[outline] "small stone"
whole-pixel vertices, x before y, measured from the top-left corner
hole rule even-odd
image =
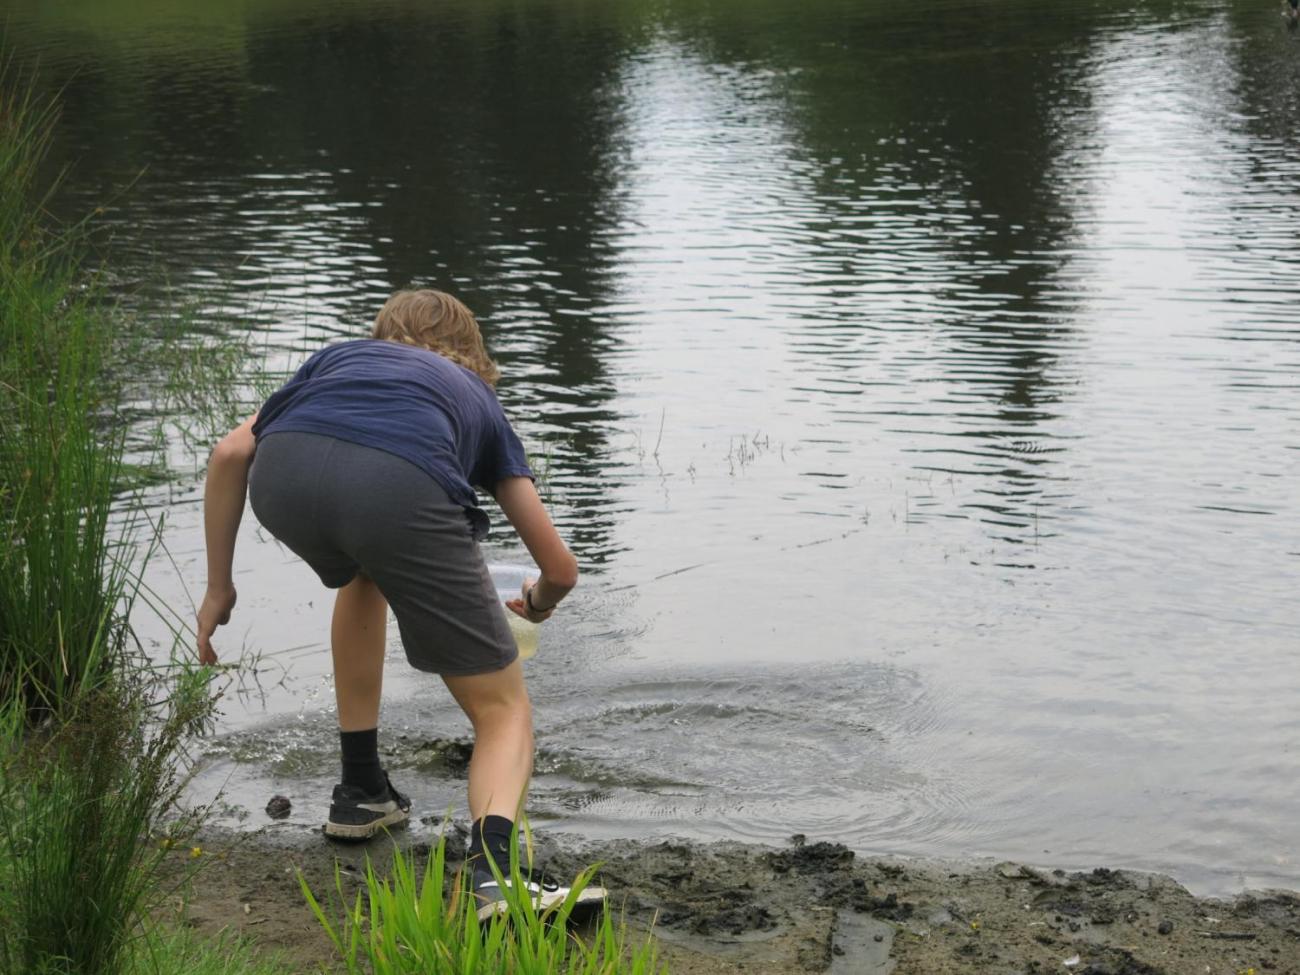
[[[1174,926],[1172,921],[1168,920],[1164,920],[1159,923],[1157,930],[1160,935],[1169,935],[1173,930]]]
[[[877,934],[873,936],[874,942],[879,943],[883,942],[884,938],[882,934]]]
[[[292,808],[290,799],[286,796],[277,794],[268,801],[265,812],[271,819],[282,819],[288,817]]]

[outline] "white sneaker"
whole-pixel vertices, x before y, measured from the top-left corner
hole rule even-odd
[[[476,912],[480,923],[489,920],[494,916],[508,912],[507,892],[511,885],[510,877],[498,881],[489,868],[476,866],[473,872],[473,895],[482,903]],[[570,896],[573,887],[564,885],[538,870],[527,872],[522,878],[531,897],[535,911],[542,912],[558,907]],[[580,908],[585,912],[603,905],[609,895],[606,889],[595,885],[587,885],[579,893],[573,904],[575,911]]]

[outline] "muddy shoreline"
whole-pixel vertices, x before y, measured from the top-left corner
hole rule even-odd
[[[584,844],[563,835],[537,836],[540,861],[560,875],[592,862],[603,863],[601,876],[632,926],[652,929],[673,975],[721,975],[738,972],[923,975],[1070,972],[1080,975],[1179,975],[1199,973],[1300,975],[1300,893],[1284,891],[1248,892],[1230,900],[1197,899],[1169,877],[1101,868],[1083,873],[1039,870],[1016,864],[971,864],[859,857],[837,844],[804,842],[796,835],[784,849],[731,843],[700,844],[673,842]],[[316,831],[285,823],[249,832],[209,830],[196,840],[201,853],[179,849],[167,868],[175,880],[199,863],[198,875],[182,883],[169,906],[200,931],[235,930],[284,955],[298,971],[334,970],[338,959],[306,907],[298,885],[299,870],[318,897],[334,891],[336,869],[349,899],[359,890],[367,854],[382,865],[393,842],[422,855],[429,844],[402,834],[357,847],[330,843]],[[463,830],[448,829],[448,857],[463,856]]]

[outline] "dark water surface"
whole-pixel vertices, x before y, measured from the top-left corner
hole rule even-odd
[[[172,2],[1,0],[11,44],[65,94],[57,159],[75,166],[58,202],[69,214],[104,205],[114,271],[146,314],[166,286],[240,312],[277,363],[364,328],[390,290],[412,284],[453,289],[478,312],[505,375],[499,392],[530,449],[543,458],[553,507],[587,574],[529,666],[542,751],[533,805],[540,820],[595,834],[781,839],[795,830],[867,851],[1165,869],[1202,892],[1300,883],[1300,216],[1300,43],[1271,2],[812,2],[808,0]],[[224,783],[257,823],[270,791],[289,792],[301,823],[319,822],[335,772],[325,592],[248,518],[237,560],[240,608],[220,647],[264,653],[267,696],[231,699],[199,791]],[[399,780],[436,819],[463,789],[421,742],[467,731],[443,690],[407,669],[394,633],[385,718]],[[152,585],[179,608],[204,584],[198,485],[188,481],[166,495],[170,560],[155,560]],[[519,562],[518,541],[498,530],[490,557]]]

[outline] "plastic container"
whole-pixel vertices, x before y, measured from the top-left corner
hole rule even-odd
[[[519,659],[527,660],[534,656],[537,651],[540,627],[516,614],[512,610],[506,609],[506,616],[508,624],[519,651]]]
[[[526,579],[538,577],[539,573],[535,567],[500,564],[489,564],[488,569],[499,599],[503,602],[520,597],[523,583]],[[527,660],[534,656],[538,647],[540,627],[507,608],[503,610],[518,649],[520,660]]]

